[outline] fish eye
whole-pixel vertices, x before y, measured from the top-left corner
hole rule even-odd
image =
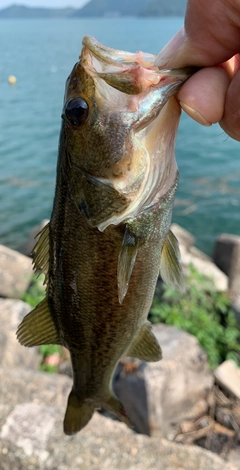
[[[67,119],[70,123],[71,124],[75,126],[81,126],[86,120],[88,116],[88,105],[86,101],[82,98],[78,97],[74,98],[72,98],[66,103],[64,112]]]

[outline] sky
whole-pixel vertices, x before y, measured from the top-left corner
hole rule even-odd
[[[83,6],[84,4],[88,3],[89,0],[0,0],[0,9],[7,7],[13,4],[18,4],[35,7],[39,7],[60,8],[71,6],[72,7],[79,8]]]

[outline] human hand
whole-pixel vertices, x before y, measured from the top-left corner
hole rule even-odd
[[[228,135],[240,142],[240,53],[240,0],[188,0],[187,9],[185,19],[185,25],[163,49],[157,57],[155,64],[162,68],[175,68],[187,66],[197,66],[204,67],[192,76],[181,88],[177,97],[183,109],[194,119],[204,125],[209,125],[218,122]]]

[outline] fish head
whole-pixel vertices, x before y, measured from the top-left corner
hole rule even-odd
[[[173,97],[180,85],[193,73],[187,69],[161,71],[154,65],[155,55],[140,52],[134,53],[116,50],[102,45],[90,36],[85,36],[79,62],[74,67],[67,81],[64,100],[62,140],[69,163],[74,173],[74,197],[78,206],[87,218],[90,224],[102,230],[112,224],[117,225],[136,215],[148,207],[151,202],[167,193],[176,179],[177,169],[174,154],[174,141],[180,113],[180,107]],[[166,103],[170,104],[166,110]]]

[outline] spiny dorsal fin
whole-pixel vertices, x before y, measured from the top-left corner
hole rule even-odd
[[[143,326],[140,333],[135,341],[131,346],[125,355],[128,356],[135,357],[142,360],[150,362],[154,362],[160,360],[162,357],[162,353],[161,348],[158,341],[154,335],[151,330],[151,324],[147,321]]]
[[[164,242],[161,255],[160,268],[160,274],[163,280],[171,287],[178,290],[183,291],[185,290],[185,284],[181,264],[180,256],[180,252],[178,242],[174,234],[170,230]]]
[[[17,337],[19,341],[22,345],[30,347],[34,346],[38,346],[44,344],[61,344],[60,341],[59,336],[49,310],[47,299],[45,298],[40,304],[25,317],[19,326],[17,332]]]
[[[118,281],[118,292],[119,302],[121,305],[127,293],[130,279],[135,262],[137,254],[138,248],[138,243],[137,239],[129,230],[127,226],[126,227],[118,259],[118,271],[117,275]]]
[[[33,265],[34,270],[40,272],[40,274],[45,274],[45,284],[48,284],[49,266],[49,239],[50,225],[49,223],[40,231],[38,240],[33,249],[34,256]]]

